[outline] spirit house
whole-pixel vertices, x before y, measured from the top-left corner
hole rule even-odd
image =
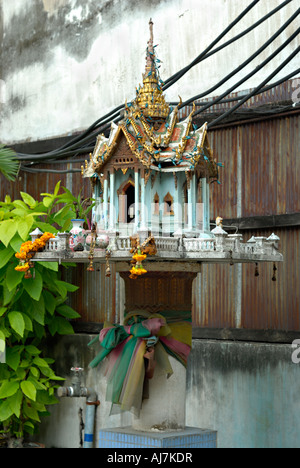
[[[109,137],[99,136],[93,153],[83,172],[84,177],[90,177],[93,183],[96,205],[94,212],[94,219],[100,229],[122,236],[150,232],[154,235],[196,237],[210,234],[209,211],[209,183],[218,178],[218,168],[209,145],[206,123],[199,129],[192,123],[193,111],[184,121],[178,122],[178,106],[173,108],[166,103],[162,91],[162,82],[159,76],[153,41],[153,25],[150,20],[150,39],[148,43],[145,72],[143,76],[143,85],[136,90],[136,99],[125,105],[124,118],[118,125],[112,124]]]

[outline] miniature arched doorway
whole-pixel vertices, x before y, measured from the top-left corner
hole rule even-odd
[[[121,185],[118,190],[119,202],[119,222],[127,224],[131,223],[135,217],[135,185],[133,180],[130,178]]]

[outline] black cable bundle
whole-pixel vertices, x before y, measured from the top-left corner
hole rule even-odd
[[[68,169],[63,171],[52,169],[35,169],[31,165],[42,163],[78,163],[84,161],[80,159],[73,158],[82,154],[86,155],[94,149],[96,138],[99,133],[104,133],[110,129],[112,122],[117,123],[122,119],[121,113],[125,105],[120,105],[96,121],[87,129],[79,135],[73,138],[67,143],[55,150],[46,153],[33,155],[21,153],[18,153],[17,157],[21,163],[21,170],[28,172],[36,172],[65,173],[80,172],[80,169]],[[299,34],[300,28],[298,28],[283,44],[256,68],[245,77],[237,82],[225,92],[216,98],[205,103],[197,103],[201,108],[193,114],[198,115],[217,103],[229,102],[235,100],[239,102],[209,124],[209,128],[213,127],[217,123],[229,115],[241,106],[249,99],[255,95],[260,94],[282,83],[300,72],[300,68],[292,72],[277,82],[265,87],[266,84],[294,58],[299,51],[299,47],[278,67],[252,91],[243,97],[223,99],[229,94],[249,78],[255,74],[282,50]],[[201,62],[239,39],[257,27],[293,0],[287,0],[277,7],[251,26],[230,40],[215,49],[211,50],[260,0],[254,0],[206,49],[187,66],[173,75],[164,82],[162,89],[165,90],[171,86],[189,71],[193,67]],[[254,59],[267,47],[298,17],[300,11],[300,7],[279,30],[269,39],[250,57],[225,77],[218,83],[205,92],[197,95],[182,103],[181,108],[207,95],[218,88],[241,70]],[[62,158],[72,158],[66,161]]]

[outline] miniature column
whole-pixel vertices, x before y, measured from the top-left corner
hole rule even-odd
[[[174,174],[175,183],[174,204],[174,235],[181,235],[182,233],[182,214],[183,216],[182,210],[182,206],[180,202],[179,204],[179,199],[178,180],[178,176],[174,171],[173,176]]]
[[[103,183],[103,205],[104,223],[104,227],[106,231],[108,227],[108,181],[106,176]]]
[[[203,211],[203,230],[204,232],[208,232],[210,231],[210,227],[209,206],[209,186],[207,182],[206,178],[201,178],[201,179],[202,201],[204,206]]]
[[[143,178],[141,178],[141,225],[140,229],[142,230],[146,230],[147,229],[146,222],[146,211],[147,209],[145,201],[145,179]]]
[[[110,172],[110,198],[109,217],[109,228],[110,230],[114,230],[115,228],[115,188],[114,190],[115,183],[114,185],[115,176],[114,172]]]
[[[137,169],[135,172],[135,233],[138,229],[139,225],[139,173]]]
[[[192,181],[191,178],[189,183],[188,190],[188,231],[192,231],[193,225],[193,212],[192,193]]]

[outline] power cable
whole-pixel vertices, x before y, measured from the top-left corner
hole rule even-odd
[[[259,49],[240,65],[227,75],[219,82],[215,85],[204,92],[194,97],[189,99],[181,104],[180,108],[184,107],[188,105],[195,100],[203,97],[209,94],[217,89],[244,68],[262,52],[297,18],[300,12],[300,7],[279,30],[268,39]],[[299,34],[300,28],[298,28],[280,47],[263,62],[257,67],[244,79],[238,82],[233,88],[234,89],[241,84],[258,71],[285,47]]]
[[[241,33],[217,48],[210,51],[211,48],[226,34],[225,31],[203,52],[187,66],[178,72],[173,75],[164,82],[167,86],[163,86],[163,90],[166,89],[177,81],[187,72],[194,66],[219,51],[231,44],[253,30],[263,22],[267,20],[282,8],[293,0],[287,0],[281,4],[255,23]],[[239,15],[243,17],[249,10]],[[232,29],[230,26],[228,28]],[[173,82],[170,84],[168,83]]]
[[[88,129],[61,147],[57,149],[47,153],[35,155],[31,155],[20,153],[18,156],[21,161],[36,161],[36,163],[55,158],[59,158],[73,156],[76,154],[85,154],[89,151],[95,147],[89,147],[83,148],[82,144],[94,143],[96,137],[99,133],[99,128],[103,133],[111,127],[111,118],[116,123],[121,120],[122,116],[118,112],[125,107],[121,105],[116,108],[94,122]],[[209,51],[220,39],[222,37],[260,0],[257,0],[244,10],[234,22],[229,25],[223,33],[199,56],[190,64],[190,68],[199,62],[199,57],[206,58],[219,50],[256,27],[281,8],[292,0],[288,0],[284,2],[245,31],[226,43],[210,52]],[[176,74],[177,76],[176,81],[182,76],[181,71]],[[187,66],[182,70],[185,74]],[[279,30],[279,31],[285,28],[286,24]],[[173,77],[167,80],[169,83]],[[288,21],[290,22],[295,15]],[[277,32],[276,36],[281,33]]]
[[[246,96],[239,102],[229,110],[213,121],[208,124],[208,128],[212,127],[212,126],[216,125],[216,123],[220,121],[229,115],[233,112],[248,100],[252,97],[270,81],[277,74],[300,52],[300,45],[299,47],[293,51],[285,61],[278,67],[264,80],[251,92]]]

